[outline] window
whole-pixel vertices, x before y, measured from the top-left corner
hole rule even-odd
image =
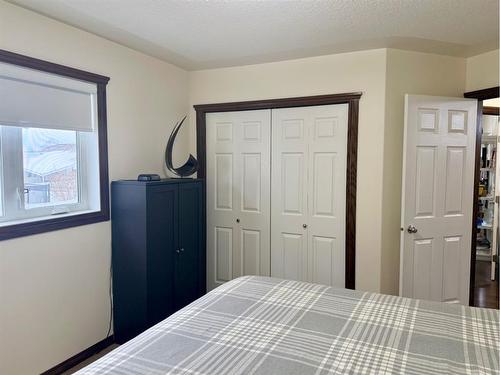
[[[0,50],[0,239],[9,238],[101,221],[109,219],[105,101],[105,88],[108,78],[30,58],[8,52]]]
[[[2,210],[0,214],[0,225],[14,221],[52,215],[58,215],[92,209],[92,205],[88,200],[88,190],[95,189],[98,195],[98,186],[92,186],[86,177],[90,171],[86,171],[86,167],[89,163],[88,158],[97,157],[84,151],[91,147],[85,144],[89,138],[79,132],[66,130],[52,129],[24,128],[7,126],[0,126],[0,139],[2,146],[1,154],[3,161],[2,173],[3,179]],[[93,207],[98,208],[98,201]],[[93,181],[97,181],[94,175]]]

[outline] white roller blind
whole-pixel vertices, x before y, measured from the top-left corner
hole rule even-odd
[[[30,127],[82,131],[90,132],[94,130],[96,119],[96,85],[86,82],[8,64],[0,63],[0,125],[5,126]]]

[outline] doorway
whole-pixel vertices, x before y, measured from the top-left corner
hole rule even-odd
[[[498,265],[499,243],[499,207],[500,185],[500,166],[498,162],[499,140],[500,131],[499,118],[500,100],[499,87],[493,88],[466,93],[465,97],[478,99],[478,126],[476,142],[476,155],[474,201],[474,210],[472,230],[471,264],[470,281],[470,295],[469,304],[472,306],[499,309],[499,272]]]

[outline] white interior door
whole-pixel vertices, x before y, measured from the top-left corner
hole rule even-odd
[[[243,275],[270,275],[270,133],[271,110],[251,111],[208,113],[206,119],[207,145],[207,289],[212,289],[224,282]]]
[[[271,237],[271,275],[277,277],[314,282],[342,287],[345,285],[345,207],[348,104],[278,109],[272,111],[272,138]]]
[[[408,297],[468,305],[470,268],[475,148],[477,107],[477,100],[426,96],[406,95],[405,102],[405,126],[402,199],[400,295]]]

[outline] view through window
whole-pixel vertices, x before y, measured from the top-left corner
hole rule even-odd
[[[25,206],[28,209],[48,205],[56,205],[77,203],[79,199],[78,176],[77,137],[77,132],[73,131],[48,129],[22,128],[23,157],[24,193]]]

